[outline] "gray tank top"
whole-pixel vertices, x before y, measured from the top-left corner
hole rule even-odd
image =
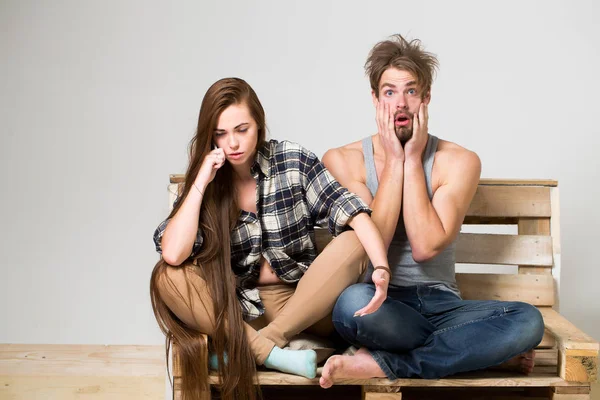
[[[392,273],[391,286],[413,286],[419,284],[424,284],[433,286],[453,292],[460,296],[455,277],[455,252],[456,240],[434,258],[422,263],[418,263],[413,259],[411,247],[406,234],[402,213],[401,212],[396,230],[388,251],[388,259]],[[362,142],[366,173],[366,185],[374,197],[379,185],[374,159],[372,137],[366,137]],[[438,144],[438,138],[433,135],[429,135],[423,159],[423,164],[427,189],[431,201],[433,194],[431,179],[434,159]],[[371,282],[372,265],[369,265],[369,270],[365,278],[367,282]]]

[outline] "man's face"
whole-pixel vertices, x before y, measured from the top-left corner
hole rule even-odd
[[[396,135],[403,145],[412,137],[413,129],[413,114],[417,113],[422,102],[429,103],[430,97],[429,93],[424,97],[420,90],[415,76],[409,72],[392,67],[390,67],[383,73],[379,83],[379,99],[372,93],[374,102],[379,101],[390,105],[390,109],[394,111],[394,123]]]

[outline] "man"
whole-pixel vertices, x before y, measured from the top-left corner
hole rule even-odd
[[[476,154],[458,145],[428,134],[428,106],[431,99],[431,86],[438,63],[434,55],[424,51],[419,40],[408,41],[396,34],[389,40],[378,43],[371,51],[365,67],[370,80],[379,133],[362,140],[327,152],[323,158],[324,163],[338,181],[367,202],[373,210],[372,217],[379,229],[387,246],[391,276],[386,273],[374,283],[369,274],[365,282],[348,287],[337,300],[332,320],[341,336],[359,349],[354,356],[333,356],[326,362],[320,382],[322,387],[330,387],[337,378],[358,378],[385,377],[392,379],[416,377],[438,378],[460,372],[496,366],[517,369],[529,374],[534,364],[534,348],[541,340],[544,329],[542,317],[536,308],[524,302],[462,301],[455,279],[455,241],[479,181],[481,164]],[[367,306],[377,287],[388,295],[379,311]]]

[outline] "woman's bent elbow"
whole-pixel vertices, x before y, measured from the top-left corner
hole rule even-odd
[[[163,249],[162,257],[165,262],[170,265],[174,266],[178,266],[182,264],[185,259],[185,258],[178,254],[173,254],[170,252],[166,251]]]

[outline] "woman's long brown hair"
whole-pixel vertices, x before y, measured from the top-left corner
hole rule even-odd
[[[260,391],[253,381],[256,371],[256,365],[247,340],[240,304],[236,295],[236,281],[231,267],[230,234],[235,225],[240,212],[235,200],[235,190],[233,186],[233,170],[227,161],[205,190],[200,210],[199,225],[203,235],[203,242],[200,253],[188,260],[179,267],[170,266],[161,258],[154,268],[150,284],[150,292],[153,310],[158,323],[166,338],[167,359],[172,343],[177,343],[181,378],[182,400],[200,399],[209,392],[207,365],[201,365],[201,360],[206,360],[205,347],[200,339],[201,333],[184,324],[167,306],[159,293],[159,282],[166,280],[171,288],[176,288],[166,272],[170,268],[185,268],[188,273],[195,273],[205,280],[213,302],[214,328],[211,338],[211,349],[218,357],[221,399],[244,399],[253,400],[260,396]],[[246,104],[258,128],[257,150],[266,140],[266,128],[264,111],[254,90],[240,78],[226,78],[218,81],[209,88],[203,99],[199,114],[197,131],[190,143],[190,160],[179,201],[170,213],[169,218],[176,214],[192,187],[205,156],[212,150],[213,134],[221,114],[227,107],[236,104]],[[198,291],[186,277],[189,296],[197,295]],[[192,303],[191,298],[185,299],[180,294],[180,300],[190,308]],[[223,358],[226,352],[227,360]]]

